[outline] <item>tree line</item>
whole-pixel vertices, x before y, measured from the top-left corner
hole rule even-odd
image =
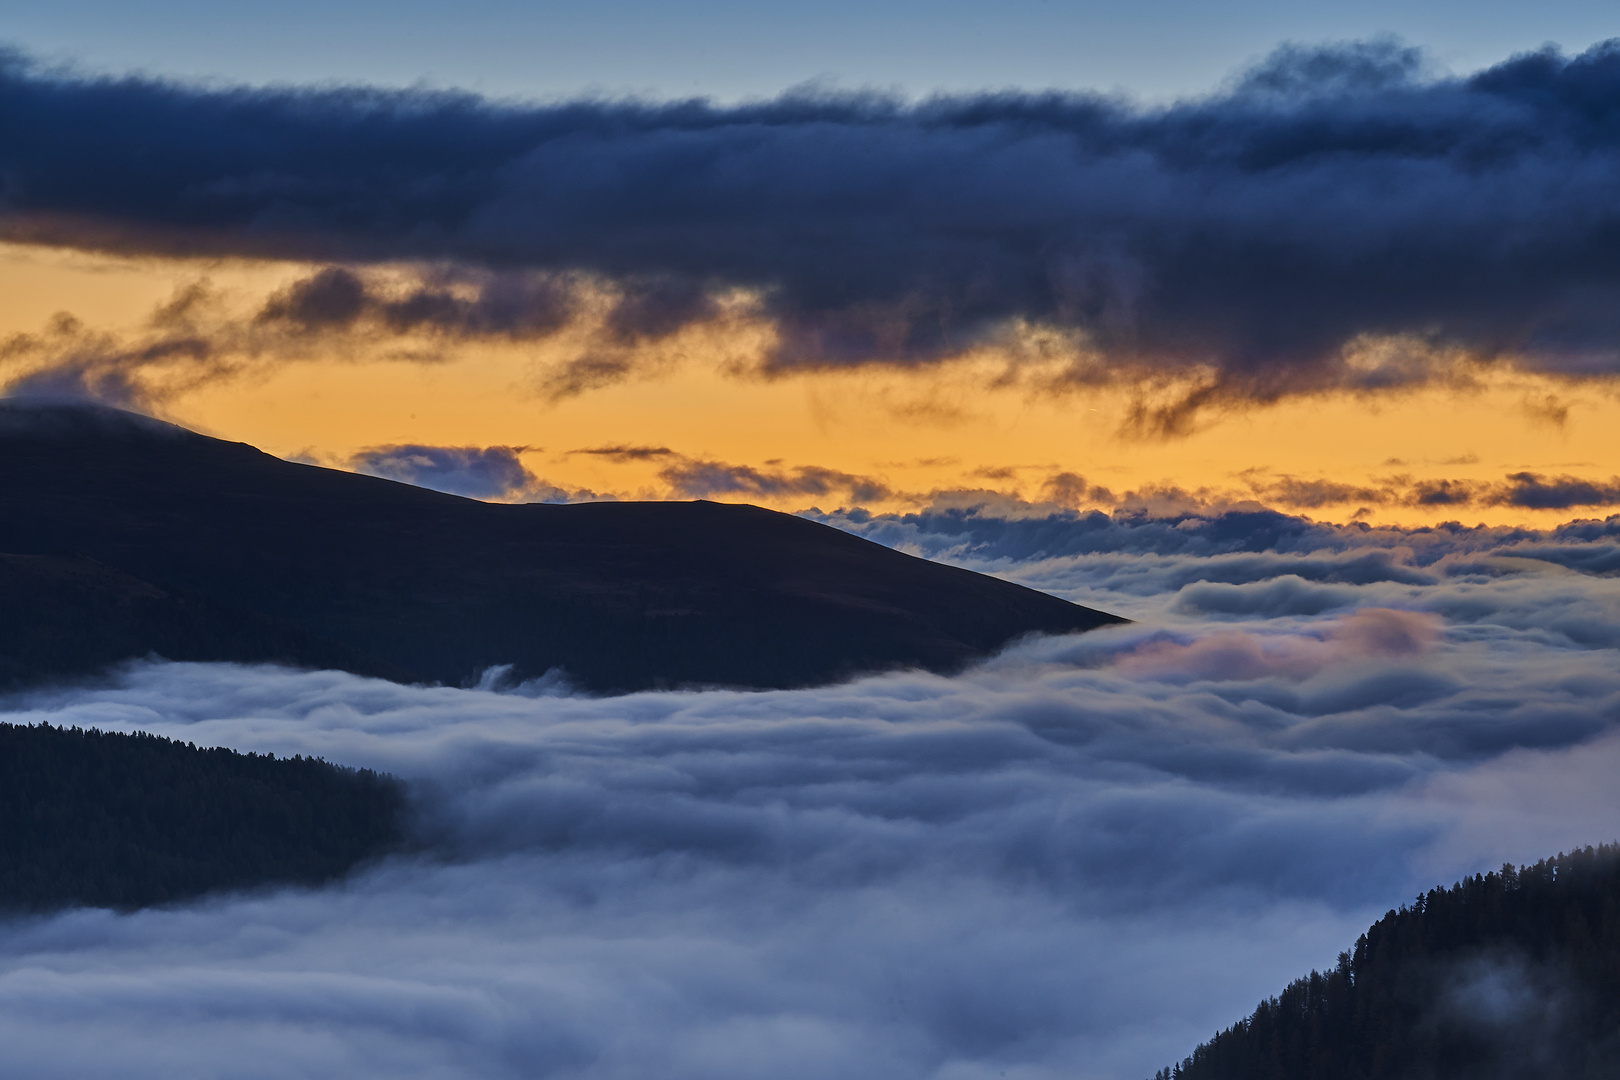
[[[1379,919],[1328,972],[1312,971],[1173,1066],[1158,1071],[1153,1080],[1447,1080],[1451,1078],[1605,1080],[1620,1077],[1620,844],[1560,853],[1535,864],[1467,878],[1448,888],[1437,888]]]
[[[313,757],[284,757],[197,746],[145,733],[122,734],[75,727],[0,724],[0,910],[24,913],[80,904],[126,909],[184,899],[217,889],[241,889],[273,883],[317,884],[342,875],[364,859],[390,851],[402,843],[406,803],[402,783],[384,773],[341,767]]]

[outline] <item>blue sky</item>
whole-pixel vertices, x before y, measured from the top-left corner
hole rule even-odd
[[[7,0],[4,40],[39,57],[101,71],[130,71],[252,83],[331,81],[454,86],[502,96],[553,98],[586,92],[667,97],[702,95],[724,100],[770,95],[812,79],[847,87],[897,88],[908,93],[1005,87],[1122,90],[1148,99],[1203,92],[1282,41],[1317,42],[1394,34],[1426,49],[1441,69],[1465,72],[1550,42],[1574,52],[1620,32],[1613,5],[1594,0],[1552,0],[1534,5],[1508,0],[1416,4],[1387,0],[1249,0],[1219,4],[1186,0],[955,0],[778,4],[712,0],[673,4],[634,0],[558,3],[499,0],[452,4],[431,0],[292,0],[252,2],[68,0],[23,4]]]

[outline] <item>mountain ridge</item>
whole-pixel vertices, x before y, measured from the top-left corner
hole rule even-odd
[[[900,666],[952,672],[1023,634],[1075,632],[1125,620],[991,577],[906,555],[818,523],[752,506],[711,503],[494,504],[274,457],[250,447],[104,406],[0,400],[0,531],[0,593],[40,633],[64,635],[55,612],[96,605],[61,584],[75,573],[120,581],[126,605],[103,605],[103,638],[55,665],[28,659],[20,628],[0,639],[11,682],[78,673],[139,652],[122,643],[144,636],[168,659],[266,660],[341,668],[405,681],[467,683],[488,667],[511,664],[516,679],[560,668],[582,689],[605,693],[700,684],[760,688],[806,686]],[[136,600],[143,586],[174,600]],[[66,630],[85,630],[82,614]]]

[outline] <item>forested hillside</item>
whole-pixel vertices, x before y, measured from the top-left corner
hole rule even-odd
[[[1620,1076],[1620,844],[1562,854],[1516,870],[1511,866],[1432,891],[1376,922],[1328,973],[1311,972],[1175,1066],[1159,1071],[1154,1080],[1437,1080],[1441,1078],[1603,1080]]]
[[[314,758],[285,758],[198,747],[143,733],[120,734],[74,728],[0,724],[0,910],[29,911],[72,905],[106,906],[124,909],[181,899],[214,890],[283,882],[316,884],[343,874],[365,858],[398,845],[402,834],[404,795],[396,779],[366,770],[345,769]]]

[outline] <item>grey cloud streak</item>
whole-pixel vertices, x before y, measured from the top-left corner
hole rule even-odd
[[[351,470],[475,499],[536,502],[562,502],[598,499],[596,492],[577,489],[569,490],[547,483],[524,466],[519,455],[528,448],[504,446],[442,446],[418,444],[394,444],[361,449],[343,463]]]
[[[797,496],[811,498],[840,497],[856,504],[886,499],[897,494],[881,479],[818,466],[800,466],[790,470],[778,468],[766,469],[711,460],[682,458],[661,469],[659,475],[675,498],[706,498],[718,494],[743,495],[769,499]]]
[[[1333,389],[1373,392],[1470,374],[1447,350],[1508,359],[1573,379],[1615,374],[1620,222],[1611,195],[1620,177],[1620,49],[1610,42],[1573,59],[1548,52],[1519,56],[1467,78],[1427,79],[1416,52],[1375,43],[1280,51],[1224,91],[1153,110],[1098,96],[1006,92],[908,103],[873,95],[799,95],[748,105],[579,101],[539,107],[418,91],[201,89],[149,80],[72,78],[11,59],[0,72],[0,108],[9,136],[0,156],[0,224],[12,238],[120,250],[277,256],[319,261],[440,260],[480,273],[583,274],[618,283],[619,303],[605,326],[624,345],[711,317],[725,289],[753,290],[780,334],[766,365],[774,370],[866,363],[926,364],[1032,323],[1079,335],[1088,349],[1061,380],[1188,379],[1175,395],[1139,410],[1143,430],[1176,431],[1203,405]],[[609,355],[568,374],[562,394],[625,376],[629,360]],[[1391,350],[1356,351],[1365,335],[1400,339]],[[535,296],[539,310],[556,312],[557,295]]]
[[[456,447],[401,443],[362,449],[341,462],[347,469],[473,498],[518,501],[570,502],[618,497],[585,489],[565,489],[549,483],[531,472],[519,458],[524,446]],[[616,464],[666,461],[657,476],[666,486],[665,499],[702,499],[720,495],[741,495],[767,499],[835,497],[857,505],[897,494],[877,478],[816,466],[764,469],[681,455],[667,448],[622,445],[579,449],[567,452],[601,458]]]
[[[661,459],[676,456],[674,451],[667,447],[644,446],[620,444],[616,445],[574,449],[569,454],[582,454],[604,458],[616,464]]]
[[[1013,518],[958,512],[839,520],[843,526],[1094,601],[1104,597],[1143,621],[1130,627],[1024,643],[958,678],[899,673],[811,691],[662,693],[603,699],[400,686],[343,675],[215,665],[136,664],[101,687],[67,687],[6,699],[7,720],[138,728],[195,741],[386,768],[411,780],[428,856],[390,861],[332,889],[229,898],[125,917],[87,911],[0,927],[0,1025],[9,1059],[32,1076],[201,1074],[394,1076],[987,1078],[1144,1077],[1312,966],[1324,965],[1382,911],[1451,876],[1614,836],[1620,821],[1620,675],[1620,519],[1548,530],[1339,528],[1269,513],[1152,518],[1076,514]]]
[[[466,338],[490,337],[522,340],[545,337],[563,327],[576,312],[578,284],[558,276],[535,273],[474,273],[441,267],[422,274],[402,288],[388,289],[349,268],[329,266],[289,285],[268,300],[256,316],[259,323],[286,325],[307,333],[349,329],[370,322],[395,335],[421,330]]]
[[[1620,477],[1597,480],[1569,475],[1549,476],[1531,471],[1510,472],[1499,481],[1440,478],[1415,478],[1409,475],[1375,478],[1364,485],[1283,475],[1270,476],[1263,470],[1251,470],[1248,476],[1249,493],[1269,505],[1293,509],[1313,509],[1333,505],[1432,507],[1507,506],[1536,510],[1566,510],[1620,505]]]

